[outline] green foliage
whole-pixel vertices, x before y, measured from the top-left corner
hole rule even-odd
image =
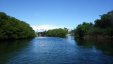
[[[78,37],[84,37],[86,35],[106,35],[112,37],[113,35],[113,11],[112,11],[110,12],[109,12],[106,14],[101,15],[101,18],[96,20],[95,19],[95,24],[89,23],[85,23],[85,22],[82,24],[78,25],[76,29],[74,31],[75,36]]]
[[[35,36],[35,32],[33,30],[29,25],[30,24],[28,24],[13,17],[11,17],[2,12],[0,12],[0,39],[14,39],[27,38],[34,37]]]
[[[67,29],[63,29],[59,28],[60,29],[56,29],[48,30],[46,33],[46,35],[50,37],[66,37],[67,33],[68,33]]]
[[[89,34],[89,30],[93,27],[93,24],[92,23],[88,23],[84,22],[83,24],[78,25],[76,29],[74,31],[76,37],[83,37],[85,35]]]

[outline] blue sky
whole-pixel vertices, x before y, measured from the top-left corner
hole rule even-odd
[[[82,23],[83,22],[92,22],[96,19],[100,17],[98,16],[101,15],[110,11],[113,10],[113,0],[0,0],[0,12],[4,12],[11,16],[15,17],[28,23],[32,26],[36,28],[37,26],[40,27],[38,26],[43,26],[44,28],[44,26],[49,28],[50,27],[66,27],[70,29],[76,28],[77,25]]]

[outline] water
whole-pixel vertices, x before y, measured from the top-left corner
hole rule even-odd
[[[0,44],[0,64],[113,64],[113,42],[111,41],[103,41],[105,42],[99,41],[100,42],[94,41],[90,41],[78,40],[74,40],[74,38],[70,36],[68,38],[64,38],[50,37],[36,37],[35,39],[29,40],[24,40],[8,41],[1,41]]]

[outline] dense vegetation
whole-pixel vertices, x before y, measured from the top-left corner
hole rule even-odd
[[[9,16],[2,12],[0,12],[0,39],[14,39],[27,38],[35,37],[35,33],[33,29],[29,26],[30,25],[26,23],[13,17]]]
[[[68,29],[64,28],[65,29],[58,28],[60,29],[55,29],[49,30],[46,32],[46,36],[51,37],[66,37],[67,33],[68,33]]]
[[[104,37],[107,37],[112,38],[113,36],[113,11],[109,12],[106,14],[101,15],[100,19],[95,20],[93,25],[93,23],[88,23],[84,22],[83,24],[78,25],[76,29],[74,29],[74,35],[77,37],[83,37],[87,35],[93,36],[97,36],[100,35]]]

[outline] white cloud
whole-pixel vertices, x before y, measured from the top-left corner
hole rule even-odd
[[[33,30],[40,32],[47,30],[58,28],[61,28],[56,26],[50,25],[35,25],[37,26],[32,26]]]

